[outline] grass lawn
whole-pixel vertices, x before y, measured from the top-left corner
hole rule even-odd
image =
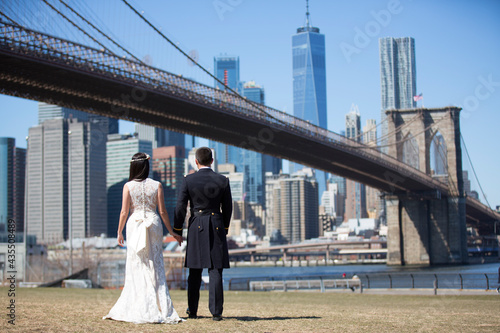
[[[17,288],[15,299],[16,309],[16,326],[8,324],[6,314],[9,300],[7,288],[0,288],[2,316],[0,331],[35,332],[206,332],[500,332],[500,295],[482,296],[416,296],[374,295],[354,293],[282,292],[225,292],[225,301],[224,320],[220,322],[212,321],[208,308],[208,291],[202,291],[199,313],[203,318],[183,322],[176,325],[154,324],[144,324],[140,325],[101,319],[109,310],[118,298],[121,290],[39,288]],[[173,290],[171,294],[175,308],[182,317],[186,317],[185,310],[187,306],[186,291]]]

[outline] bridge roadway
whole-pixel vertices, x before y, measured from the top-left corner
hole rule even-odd
[[[237,96],[125,58],[18,26],[0,22],[0,93],[45,102],[115,118],[123,119],[211,139],[285,159],[352,179],[388,193],[400,193],[426,197],[437,197],[454,195],[447,185],[389,156],[369,147],[272,108],[251,103]],[[467,198],[467,210],[468,222],[482,228],[486,232],[493,230],[493,221],[500,221],[500,215],[480,203]]]

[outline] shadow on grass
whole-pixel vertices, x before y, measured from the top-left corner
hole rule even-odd
[[[284,320],[305,319],[320,319],[323,317],[313,316],[300,316],[294,317],[284,316],[266,317],[262,317],[242,316],[236,316],[234,317],[223,317],[226,319],[233,319],[241,321],[261,321],[266,320],[264,321]]]

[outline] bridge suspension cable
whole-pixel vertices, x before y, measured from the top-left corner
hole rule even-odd
[[[353,147],[349,146],[352,148],[359,149],[376,149],[380,148],[393,146],[398,145],[407,141],[412,140],[410,139],[412,138],[408,137],[407,138],[400,140],[390,144],[376,146],[372,146],[366,145]],[[417,136],[423,133],[424,133],[431,128],[445,119],[447,118],[445,117],[441,118],[441,119],[425,128],[421,131],[416,133],[417,134],[413,134],[413,137]],[[392,131],[392,133],[396,133],[403,129],[404,125],[403,125],[399,127],[394,131]],[[413,117],[411,121],[415,121],[417,119]]]
[[[21,25],[20,24],[11,18],[6,14],[2,11],[0,9],[0,15],[4,16],[6,18],[12,22],[17,25]]]
[[[376,144],[376,145],[371,146],[366,143],[362,142],[367,146],[359,147],[355,147],[358,148],[380,148],[389,146],[387,145],[377,145],[377,143],[383,141],[399,132],[403,129],[407,127],[412,123],[420,118],[421,116],[422,115],[418,114],[409,121],[399,126],[392,131],[382,136],[377,138],[375,142]],[[365,132],[360,134],[355,137],[351,138],[347,138],[354,141],[360,137],[368,133],[369,132]],[[388,121],[388,117],[386,117],[382,122],[378,124],[375,128],[379,126],[384,122]]]
[[[131,5],[126,0],[122,0],[128,7],[156,32],[190,61],[215,80],[222,85],[235,96],[243,100],[247,103],[253,106],[268,117],[272,118],[276,121],[286,124],[285,122],[280,119],[276,118],[272,115],[265,111],[260,104],[247,99],[239,94],[239,93],[226,85],[219,79],[211,73],[185,52],[164,34],[157,28],[153,24]]]
[[[461,141],[463,144],[465,149],[466,155],[468,159],[477,182],[483,196],[489,208],[493,211],[493,210],[486,196],[479,180],[471,159],[464,139],[461,133],[460,132]]]
[[[71,7],[65,2],[63,0],[59,0],[62,4],[76,15],[86,23],[94,29],[111,42],[129,55],[135,60],[141,63],[143,63],[143,62],[126,49],[112,39],[106,34],[90,22]]]
[[[389,117],[386,117],[374,127],[369,130],[371,131],[377,128],[383,124],[385,122],[387,122],[388,118]],[[369,133],[370,132],[362,132],[356,136],[350,139],[355,140],[356,140],[361,137],[363,137]],[[379,141],[378,138],[377,141]],[[362,141],[364,141],[363,139]]]
[[[56,8],[50,4],[47,0],[42,0],[43,2],[58,14],[68,21],[71,24],[81,32],[91,39],[93,41],[99,45],[105,50],[112,54],[117,55],[109,49],[104,45],[95,39],[95,38],[85,31],[70,19]]]
[[[438,155],[445,166],[446,166],[447,178],[449,186],[454,190],[457,195],[460,195],[460,193],[458,189],[458,186],[453,179],[450,172],[448,163],[447,159],[448,158],[443,155],[445,153],[441,150],[438,150]]]
[[[405,128],[411,125],[412,123],[421,118],[421,114],[417,114],[409,121],[395,128],[393,131],[389,132],[382,136],[376,139],[377,144],[379,142],[385,141],[385,140],[399,132],[400,132]],[[384,119],[387,121],[388,120],[388,116]],[[382,145],[378,146],[376,147],[385,147]]]

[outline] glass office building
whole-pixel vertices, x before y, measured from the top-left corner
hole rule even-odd
[[[152,149],[169,146],[185,146],[185,134],[176,132],[139,123],[135,123],[135,131],[137,134],[139,139],[145,141],[152,141]]]
[[[226,86],[234,90],[238,90],[238,85],[240,81],[239,74],[239,57],[227,56],[219,56],[214,58],[214,75],[225,84],[223,85],[215,80],[215,87],[224,90]]]
[[[309,22],[309,11],[306,14],[306,25],[297,29],[297,33],[292,36],[293,76],[293,86],[294,116],[326,129],[327,125],[326,82],[325,47],[325,36],[321,34],[319,28],[311,26]],[[320,196],[326,189],[326,173],[323,171],[315,170]],[[290,172],[292,173],[303,167],[294,163],[290,163]]]
[[[214,75],[225,84],[223,85],[216,81],[215,82],[215,86],[223,91],[226,86],[237,91],[240,84],[239,74],[239,57],[227,56],[219,56],[214,58]],[[209,142],[210,147],[215,150],[215,155],[217,160],[217,164],[225,164],[229,163],[235,165],[239,173],[243,167],[244,154],[243,150],[240,148],[211,140]]]
[[[416,72],[415,49],[415,42],[413,38],[409,37],[397,38],[388,37],[379,39],[380,64],[381,78],[381,121],[382,139],[387,133],[387,122],[385,120],[386,116],[385,111],[389,109],[408,109],[416,107],[416,103],[413,98],[416,94]],[[387,139],[383,139],[380,144],[383,146],[387,144]]]
[[[13,167],[15,143],[15,139],[3,137],[0,140],[0,210],[0,233],[7,232],[7,223],[9,218],[13,218],[13,208],[12,204],[13,186],[14,175],[13,174]]]
[[[323,128],[327,128],[326,87],[325,48],[325,39],[324,35],[319,33],[319,28],[307,26],[297,29],[297,34],[292,37],[293,67],[293,86],[294,116],[303,119]]]

